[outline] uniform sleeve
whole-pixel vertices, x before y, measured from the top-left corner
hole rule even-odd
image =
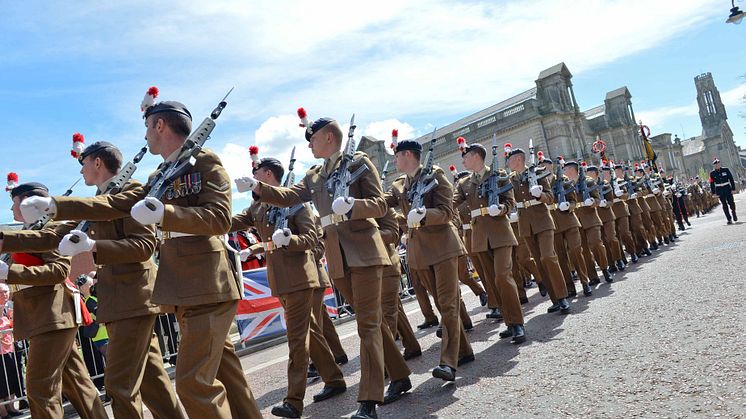
[[[10,264],[8,276],[6,282],[10,284],[37,285],[55,285],[64,282],[69,275],[70,271],[70,258],[63,257],[55,251],[42,253],[37,255],[42,259],[44,263],[38,266],[26,266],[19,264]]]
[[[3,235],[2,248],[2,252],[44,252],[57,249],[59,243],[65,235],[77,225],[76,221],[66,223],[57,223],[53,226],[48,226],[41,230],[25,230],[5,231]]]
[[[600,194],[598,189],[592,189],[590,193],[591,197],[597,200],[599,200],[601,199]],[[596,182],[594,181],[589,181],[588,183],[587,181],[589,189],[590,188],[593,188],[596,184]]]
[[[356,198],[349,218],[353,220],[359,219],[376,218],[382,217],[386,212],[387,206],[385,201],[378,171],[367,156],[361,156],[362,164],[367,166],[368,170],[357,180],[361,196]],[[353,166],[352,171],[356,170]]]
[[[231,222],[230,232],[240,231],[247,230],[255,225],[252,212],[248,208],[241,213],[237,214],[232,217]]]
[[[735,184],[734,178],[733,177],[729,169],[726,169],[731,187],[734,191],[736,189]]]
[[[305,178],[299,182],[289,187],[276,187],[260,182],[260,188],[259,193],[261,201],[273,205],[281,207],[288,207],[311,201],[312,195],[306,185],[307,173]]]
[[[290,243],[287,245],[287,249],[291,251],[301,251],[312,250],[319,239],[317,233],[316,225],[310,208],[306,205],[292,217],[292,223],[296,226],[290,239]]]
[[[118,219],[130,216],[130,209],[139,201],[145,198],[146,194],[145,190],[143,186],[137,186],[137,187],[111,195],[100,195],[88,198],[66,197],[62,196],[53,198],[56,205],[56,210],[55,219],[60,220],[80,220],[103,221]]]
[[[554,203],[554,199],[550,183],[548,177],[544,178],[540,179],[539,184],[543,187],[543,191],[539,199],[543,203],[550,205]]]
[[[716,193],[715,182],[712,171],[710,174],[710,179],[709,181],[711,189],[711,193],[714,194]]]
[[[500,194],[500,203],[505,206],[507,215],[511,212],[515,206],[515,201],[516,203],[514,192],[514,188],[512,188]],[[506,180],[499,183],[499,188],[510,184],[510,180]],[[499,175],[504,176],[502,173]]]
[[[400,237],[400,230],[395,211],[389,207],[385,216],[381,218],[377,219],[382,239],[385,244],[398,244]]]
[[[181,206],[166,204],[161,226],[163,230],[190,234],[205,235],[219,235],[226,234],[231,228],[232,200],[230,179],[219,158],[211,152],[201,154],[196,167],[201,174],[201,182],[202,188],[198,197],[200,202],[195,206]]]
[[[453,208],[459,208],[461,204],[465,202],[466,197],[462,188],[463,182],[456,180],[454,186]]]
[[[428,193],[433,194],[432,199],[433,206],[427,208],[425,220],[425,225],[439,225],[451,223],[454,215],[453,208],[453,187],[441,170],[435,170],[435,178],[438,182],[438,186],[434,190]]]
[[[94,254],[94,259],[97,264],[102,265],[144,262],[151,258],[155,250],[156,246],[155,228],[151,225],[142,225],[130,217],[111,222],[121,223],[121,231],[124,237],[116,240],[96,240],[96,251]]]

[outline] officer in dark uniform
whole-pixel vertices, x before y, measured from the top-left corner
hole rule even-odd
[[[723,210],[727,219],[727,224],[731,224],[735,221],[738,221],[735,204],[733,196],[733,190],[735,190],[735,183],[732,175],[728,168],[721,167],[721,162],[717,158],[713,160],[714,170],[710,172],[710,185],[712,194],[718,196],[722,204]]]

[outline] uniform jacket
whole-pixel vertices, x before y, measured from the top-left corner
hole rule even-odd
[[[719,170],[717,169],[710,171],[710,186],[712,194],[725,194],[732,193],[735,189],[735,182],[733,176],[728,168],[721,167]]]
[[[288,217],[288,227],[292,233],[289,244],[285,247],[280,247],[270,251],[265,251],[268,282],[274,296],[278,296],[306,289],[320,288],[317,266],[314,254],[314,249],[318,240],[318,232],[314,217],[308,205],[304,205],[296,213]],[[251,206],[242,213],[234,215],[232,219],[231,231],[245,230],[255,226],[263,243],[270,243],[276,227],[269,219],[270,205],[259,201],[254,201]]]
[[[557,233],[561,233],[574,228],[581,228],[580,222],[575,213],[578,202],[577,194],[575,191],[575,184],[570,179],[563,175],[563,187],[567,190],[572,188],[572,191],[566,194],[566,199],[571,207],[569,211],[560,211],[554,204],[551,213],[555,223]],[[548,177],[550,180],[551,188],[555,188],[555,183],[558,181],[555,175],[553,174]]]
[[[223,236],[229,231],[231,223],[231,187],[230,180],[218,156],[211,151],[204,149],[197,155],[195,165],[189,172],[172,183],[168,191],[160,200],[166,205],[160,228],[165,232],[187,233],[192,235],[163,240],[159,247],[159,265],[152,298],[153,303],[169,305],[203,305],[240,299],[241,279],[232,264]],[[56,219],[103,221],[129,217],[132,206],[148,194],[148,186],[140,186],[111,195],[101,195],[91,198],[55,197],[57,209]]]
[[[555,230],[555,225],[548,206],[554,203],[549,179],[545,177],[538,182],[544,188],[540,199],[543,204],[534,205],[529,208],[518,208],[519,220],[519,232],[521,237],[529,237],[544,231],[551,230]],[[527,201],[536,200],[529,192],[530,187],[527,180],[523,180],[523,175],[516,172],[511,175],[511,180],[514,186],[513,190],[516,203]],[[537,169],[537,173],[541,173],[541,169]]]
[[[153,226],[143,226],[129,216],[118,220],[92,222],[87,234],[96,241],[96,251],[93,255],[94,261],[98,266],[96,274],[98,280],[97,287],[98,300],[97,321],[103,323],[162,312],[160,306],[151,301],[157,270],[156,266],[152,259],[156,246],[156,240]],[[77,226],[76,222],[58,223],[54,228],[39,230],[22,230],[6,232],[3,247],[10,251],[54,251],[64,236]],[[123,187],[124,192],[139,187],[140,183],[132,179]]]
[[[64,283],[69,274],[70,268],[70,258],[62,257],[59,253],[52,251],[47,252],[29,253],[43,262],[40,266],[27,266],[11,262],[6,283],[11,284],[31,285],[32,287],[22,289],[13,293],[12,298],[14,305],[14,320],[13,333],[16,340],[27,339],[47,332],[72,328],[76,328],[74,299],[73,294]]]
[[[350,170],[354,171],[363,164],[369,169],[349,187],[349,195],[355,199],[353,208],[347,215],[348,220],[324,227],[324,241],[328,270],[332,279],[344,277],[344,267],[387,266],[391,264],[389,256],[380,234],[375,218],[382,217],[387,210],[381,187],[380,177],[375,167],[365,153],[357,152]],[[260,182],[260,200],[272,205],[289,206],[311,201],[322,218],[333,214],[332,208],[333,192],[327,191],[326,182],[331,173],[339,167],[341,160],[338,154],[324,164],[312,167],[301,181],[290,187],[273,187]],[[344,248],[344,261],[342,250]]]
[[[601,187],[600,194],[603,192],[603,188],[611,189],[600,198],[607,200],[607,206],[605,207],[597,206],[597,213],[603,224],[614,221],[616,217],[612,207],[614,198],[615,198],[614,192],[609,181],[598,178],[596,181],[600,183]]]
[[[576,210],[576,214],[580,222],[583,229],[587,229],[593,227],[602,225],[601,220],[596,210],[597,203],[600,198],[599,190],[595,190],[589,193],[594,200],[593,206],[579,206]],[[588,188],[592,188],[596,184],[594,180],[589,177],[586,180],[586,184]],[[582,197],[578,198],[582,200]]]
[[[518,246],[517,240],[512,231],[508,217],[515,205],[514,195],[512,189],[500,194],[500,203],[506,207],[504,214],[493,217],[488,214],[471,217],[471,240],[470,247],[472,252],[476,253],[507,246]],[[455,188],[454,199],[454,207],[461,208],[465,203],[464,212],[470,213],[475,210],[489,207],[488,196],[480,197],[479,191],[480,185],[486,184],[489,178],[489,170],[482,177],[477,173],[472,173],[458,182]],[[506,171],[500,170],[498,175],[506,178]],[[507,180],[499,183],[500,188],[511,181]]]
[[[426,269],[430,266],[437,264],[451,258],[466,254],[464,246],[453,223],[454,214],[453,207],[453,188],[441,168],[433,165],[433,174],[438,183],[437,187],[426,194],[424,198],[424,204],[427,210],[426,216],[419,228],[409,228],[408,233],[407,254],[409,266],[415,269]],[[392,208],[398,207],[405,216],[410,212],[410,203],[407,198],[407,193],[418,181],[421,173],[421,169],[415,173],[414,177],[402,176],[396,179],[392,184],[390,191],[386,193],[386,203]]]
[[[389,208],[384,216],[376,219],[380,230],[381,235],[388,252],[391,262],[391,266],[384,267],[383,273],[383,277],[395,276],[400,278],[401,274],[401,266],[398,248],[400,233],[399,222],[396,213],[393,209]]]

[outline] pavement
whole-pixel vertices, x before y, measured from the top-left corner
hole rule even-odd
[[[476,361],[459,369],[454,384],[431,377],[431,369],[438,364],[440,345],[433,328],[417,332],[424,356],[409,361],[413,391],[395,403],[377,408],[381,418],[609,417],[746,417],[746,334],[743,327],[746,322],[746,275],[742,266],[746,255],[746,212],[742,211],[744,221],[728,226],[720,206],[701,218],[690,218],[692,227],[679,234],[680,239],[616,275],[614,283],[597,285],[592,296],[574,298],[571,315],[546,314],[550,301],[539,296],[536,288],[529,289],[529,303],[524,306],[528,342],[517,346],[497,337],[505,325],[484,318],[487,310],[479,305],[478,298],[465,287],[461,290],[475,326],[468,336],[476,355]],[[286,387],[287,345],[281,344],[241,357],[247,378],[264,416],[271,417],[271,407],[282,402]],[[357,409],[356,396],[359,384],[359,342],[354,321],[339,325],[338,331],[351,362],[342,367],[349,388],[345,394],[321,403],[312,403],[312,395],[322,389],[323,383],[311,382],[306,392],[304,417],[335,418],[348,416]],[[424,320],[415,301],[404,304],[412,326]],[[746,193],[735,196],[738,208],[746,208]]]

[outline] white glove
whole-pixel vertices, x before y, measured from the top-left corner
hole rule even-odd
[[[58,251],[65,256],[74,256],[80,253],[91,251],[95,244],[95,240],[91,239],[87,234],[79,230],[72,230],[69,234],[65,235],[58,246]],[[71,240],[73,236],[78,238],[77,244]]]
[[[256,186],[259,182],[252,176],[246,176],[248,177],[243,177],[235,179],[234,181],[236,184],[238,192],[245,192],[252,191]]]
[[[505,209],[505,206],[501,204],[497,205],[492,204],[488,209],[488,211],[489,215],[493,217],[501,215]]]
[[[136,203],[131,209],[130,213],[133,219],[134,219],[141,224],[145,225],[156,224],[160,223],[163,219],[165,206],[161,201],[153,197],[146,197],[146,198]],[[147,207],[148,203],[155,207],[154,211]]]
[[[355,199],[351,197],[337,197],[332,203],[332,209],[335,214],[339,215],[343,215],[348,213],[353,207]]]
[[[509,217],[511,223],[512,222],[517,222],[519,217],[517,212],[512,212]]]
[[[594,202],[593,198],[589,198],[585,200],[584,203],[585,206],[591,206],[595,203]]]
[[[561,202],[558,207],[560,211],[568,211],[570,208],[570,203],[566,201],[562,202]]]
[[[601,200],[600,201],[599,206],[604,208],[607,207],[608,203],[607,200],[603,199]]]
[[[26,223],[30,224],[36,221],[44,215],[49,215],[53,216],[56,212],[56,205],[53,199],[49,197],[32,196],[23,200],[20,205],[20,209],[23,218]]]
[[[7,280],[9,270],[9,266],[4,262],[0,260],[0,280],[4,282],[6,280]]]
[[[245,263],[252,254],[252,252],[250,248],[248,248],[241,250],[239,253],[240,260]]]
[[[659,188],[655,187],[657,188],[653,188],[652,191],[653,194],[658,194],[660,192]]]
[[[290,242],[292,234],[291,230],[287,228],[280,230],[281,229],[276,230],[272,235],[272,240],[276,246],[280,247],[281,246],[287,246]]]
[[[425,218],[426,212],[426,207],[420,207],[422,208],[413,209],[409,211],[407,218],[407,223],[410,228],[420,225],[418,224]]]
[[[530,194],[536,198],[539,198],[541,195],[543,190],[543,186],[541,185],[536,185],[530,188]]]
[[[616,190],[615,192],[615,196],[618,198],[622,196],[623,196],[624,192],[621,190]]]
[[[636,199],[638,197],[637,193],[631,193],[633,194],[629,197],[632,199]]]
[[[259,253],[255,255],[256,259],[260,260],[264,258],[264,254],[263,253]]]
[[[682,196],[682,194],[680,193],[676,193],[676,197],[679,198],[683,197]]]
[[[401,239],[400,240],[402,245],[406,246],[408,241],[408,235],[406,233],[401,235]]]

